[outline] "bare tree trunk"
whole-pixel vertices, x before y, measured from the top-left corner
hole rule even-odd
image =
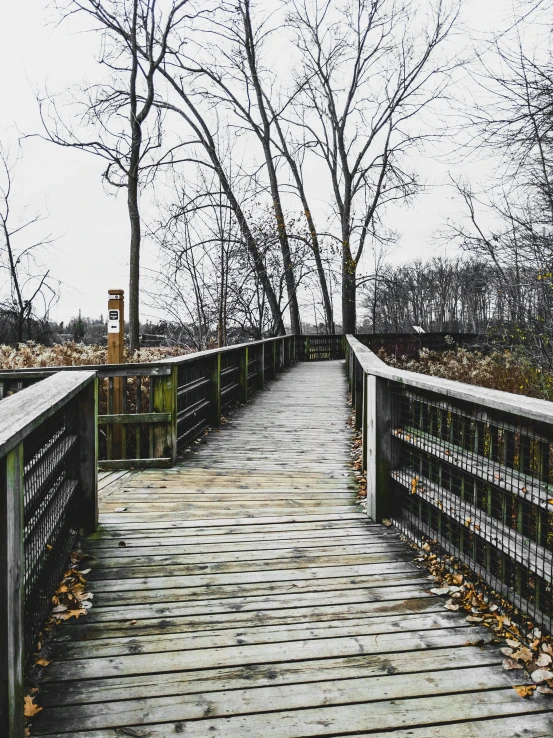
[[[301,323],[296,288],[294,267],[292,260],[289,241],[281,200],[274,159],[271,149],[271,129],[260,79],[258,74],[255,41],[251,23],[250,8],[250,0],[244,0],[243,7],[243,19],[245,34],[245,43],[248,63],[256,96],[258,106],[262,121],[261,141],[267,168],[277,227],[277,232],[282,254],[285,280],[286,284],[291,324],[291,333],[299,335],[301,332]]]

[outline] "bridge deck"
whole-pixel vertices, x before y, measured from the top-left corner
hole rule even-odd
[[[489,631],[471,626],[460,615],[444,610],[443,600],[429,593],[430,581],[412,564],[412,551],[385,527],[370,523],[356,505],[355,479],[350,464],[350,434],[343,367],[337,362],[303,364],[282,375],[172,470],[118,473],[103,480],[100,532],[85,544],[94,557],[88,577],[94,605],[85,617],[65,622],[59,628],[37,701],[44,706],[33,722],[32,734],[112,738],[117,735],[159,738],[180,734],[196,738],[215,735],[233,738],[289,738],[303,736],[392,735],[398,738],[491,738],[553,735],[553,724],[544,697],[523,701],[511,687],[524,679],[500,668],[503,657],[496,646],[476,644],[490,639]]]

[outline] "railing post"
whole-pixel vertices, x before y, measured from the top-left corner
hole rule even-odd
[[[24,730],[23,698],[24,692],[24,486],[24,467],[23,444],[19,443],[0,463],[1,472],[0,497],[0,734],[10,738],[23,738]]]
[[[277,375],[278,368],[277,359],[277,341],[273,339],[272,344],[272,378],[275,379]]]
[[[98,526],[98,497],[97,480],[98,458],[98,381],[96,377],[78,395],[77,424],[79,439],[79,452],[78,467],[75,471],[79,478],[81,491],[79,499],[79,510],[80,524],[88,534],[96,531]]]
[[[247,346],[240,351],[240,368],[239,373],[240,395],[240,402],[245,403],[248,401],[248,372],[249,350]]]
[[[309,362],[310,358],[310,338],[308,334],[305,338],[305,347],[304,360]]]
[[[215,427],[220,426],[221,422],[221,353],[217,353],[214,358],[210,375],[210,416],[211,425]]]
[[[392,468],[391,419],[391,400],[388,381],[384,379],[368,374],[366,378],[366,401],[364,405],[365,412],[363,420],[363,457],[366,464],[367,492],[367,514],[373,521],[378,522],[389,515],[390,505],[390,476]]]
[[[265,344],[263,343],[259,345],[258,365],[258,369],[260,385],[260,389],[264,388],[265,382]]]
[[[176,426],[177,414],[176,410],[177,398],[177,383],[176,373],[178,369],[174,366],[170,375],[160,376],[151,376],[154,383],[153,392],[153,412],[170,413],[172,420],[168,423],[155,425],[153,433],[154,447],[154,458],[170,458],[173,465],[176,460],[177,451]]]
[[[285,366],[285,338],[283,337],[279,342],[279,354],[280,356],[279,361],[281,370],[284,370]]]
[[[356,357],[353,357],[354,367],[354,381],[352,393],[352,397],[354,408],[355,429],[358,431],[362,428],[363,416],[363,394],[364,373],[361,364]]]

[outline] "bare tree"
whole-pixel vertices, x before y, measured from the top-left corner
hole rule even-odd
[[[459,3],[436,0],[429,18],[406,0],[355,0],[337,5],[335,1],[293,0],[289,21],[296,33],[296,43],[302,57],[302,70],[298,83],[301,88],[302,120],[311,140],[311,145],[327,165],[333,197],[333,207],[339,223],[342,267],[342,315],[344,332],[354,332],[356,323],[356,273],[368,237],[378,237],[379,217],[387,203],[409,199],[417,190],[417,179],[403,168],[406,151],[420,143],[422,134],[414,128],[424,109],[441,96],[454,62],[435,57],[437,49],[443,46],[457,18]]]
[[[157,168],[172,159],[172,150],[161,152],[162,130],[159,109],[154,105],[156,72],[165,59],[171,34],[190,20],[189,10],[193,15],[192,0],[171,0],[165,12],[162,4],[153,0],[69,0],[55,4],[64,19],[82,13],[92,21],[94,30],[101,35],[100,64],[108,70],[109,81],[86,87],[79,101],[80,123],[86,126],[82,132],[74,119],[68,124],[59,111],[54,97],[46,96],[39,99],[42,118],[48,138],[57,144],[72,147],[95,154],[107,162],[103,179],[110,187],[127,189],[127,204],[130,226],[129,289],[129,339],[131,352],[139,347],[140,259],[142,232],[139,202],[140,185],[152,177]],[[94,132],[91,137],[85,134],[90,126]]]
[[[18,213],[13,211],[14,186],[14,175],[18,157],[10,156],[10,151],[0,146],[0,225],[1,233],[0,256],[0,271],[5,274],[4,293],[0,298],[0,311],[4,325],[2,332],[4,340],[10,340],[17,344],[28,338],[33,337],[33,321],[46,325],[50,308],[57,298],[59,285],[41,263],[40,252],[55,240],[50,236],[37,235],[37,226],[45,219],[38,213],[27,216],[24,209]]]

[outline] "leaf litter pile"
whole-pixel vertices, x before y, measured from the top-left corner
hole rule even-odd
[[[53,630],[62,623],[73,618],[77,619],[85,615],[92,606],[93,594],[87,590],[87,581],[85,576],[91,570],[87,568],[82,569],[76,567],[86,558],[91,558],[78,548],[71,553],[69,561],[70,566],[64,573],[61,581],[52,598],[52,608],[48,619],[38,635],[33,656],[33,667],[28,675],[27,684],[28,688],[24,700],[24,712],[25,718],[31,718],[44,708],[35,703],[39,689],[40,671],[51,663],[47,656]],[[30,729],[27,725],[25,734],[30,736]]]
[[[430,589],[433,594],[447,598],[443,608],[455,612],[466,613],[465,620],[472,624],[489,627],[493,634],[492,642],[503,644],[500,650],[504,656],[503,669],[514,670],[531,679],[532,683],[513,686],[520,697],[529,698],[536,692],[553,696],[553,637],[544,633],[519,611],[489,587],[467,567],[443,551],[435,540],[424,538],[418,543],[400,533],[400,537],[416,551],[415,563],[426,567],[437,586]],[[367,506],[366,476],[363,471],[362,458],[362,432],[354,431],[351,454],[352,464],[358,485],[357,502],[365,513]],[[393,521],[384,518],[383,523],[388,527],[393,526]],[[354,429],[354,419],[352,414],[351,425]],[[471,645],[484,645],[480,641]]]

